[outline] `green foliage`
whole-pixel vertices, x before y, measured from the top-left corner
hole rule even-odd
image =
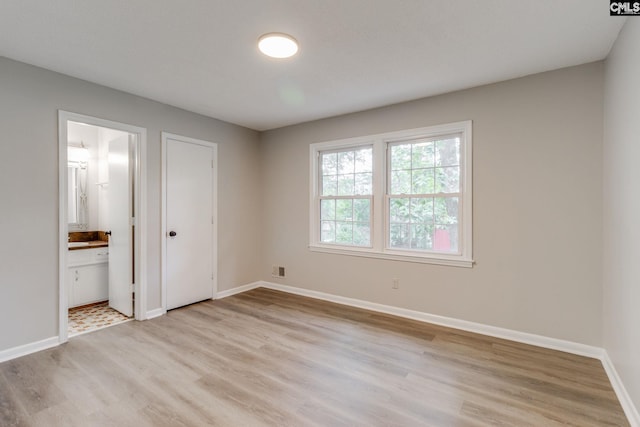
[[[435,229],[458,229],[450,226],[458,223],[458,197],[392,197],[389,201],[390,235],[390,246],[394,248],[417,249],[432,249],[435,236]]]
[[[333,243],[358,246],[370,246],[370,232],[371,200],[368,198],[360,198],[356,199],[321,199],[321,241],[325,243]]]
[[[342,196],[357,195],[370,195],[372,192],[372,179],[373,175],[372,162],[372,157],[373,151],[371,147],[367,147],[359,149],[341,152],[325,153],[321,153],[321,165],[322,169],[321,184],[321,195],[328,196],[338,195]]]
[[[460,175],[459,164],[459,138],[438,141],[419,142],[391,145],[390,150],[391,156],[390,193],[395,195],[404,194],[416,194],[456,193],[460,191],[459,184]]]

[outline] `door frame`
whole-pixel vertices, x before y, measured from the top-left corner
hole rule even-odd
[[[147,195],[146,170],[147,130],[141,127],[85,115],[62,110],[58,110],[58,120],[59,198],[59,324],[58,338],[60,343],[68,342],[68,303],[67,288],[68,226],[67,199],[68,195],[67,186],[67,153],[68,135],[67,122],[71,121],[126,132],[135,136],[134,150],[134,200],[135,224],[134,241],[135,296],[134,314],[136,320],[146,320],[147,272]]]
[[[167,221],[167,211],[166,207],[167,199],[167,144],[169,139],[185,143],[200,145],[212,148],[212,240],[212,269],[213,273],[212,282],[212,299],[216,299],[218,286],[218,267],[217,263],[218,255],[218,217],[217,213],[218,209],[217,197],[218,151],[218,144],[213,142],[193,138],[162,131],[161,134],[161,205],[161,228],[162,232],[161,269],[161,300],[162,314],[166,313],[167,309],[167,242],[168,238]]]

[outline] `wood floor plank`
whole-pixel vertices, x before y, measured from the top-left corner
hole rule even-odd
[[[600,361],[327,302],[265,289],[258,289],[220,300],[205,302],[170,311],[167,315],[144,322],[131,322],[73,338],[65,345],[0,364],[0,426],[10,426],[316,426],[629,426]]]

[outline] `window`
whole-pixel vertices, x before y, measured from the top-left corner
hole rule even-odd
[[[310,249],[316,251],[410,261],[470,267],[473,263],[471,255],[472,244],[471,143],[471,121],[329,142],[311,144]]]
[[[392,143],[389,144],[388,192],[389,248],[429,251],[447,253],[458,253],[459,244],[458,223],[458,210],[460,195],[460,135],[453,134],[440,137]]]
[[[320,239],[321,243],[368,247],[371,243],[371,208],[373,172],[372,161],[372,147],[366,147],[335,151],[321,152],[319,161],[321,169],[320,182]]]

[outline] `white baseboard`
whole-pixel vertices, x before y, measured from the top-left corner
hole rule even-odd
[[[603,356],[601,359],[603,366],[608,376],[614,390],[631,426],[632,427],[640,427],[640,415],[618,374],[612,361],[606,351],[603,351]]]
[[[588,357],[599,359],[602,363],[614,390],[632,427],[640,427],[640,415],[616,371],[614,366],[607,352],[602,348],[582,344],[498,327],[442,316],[375,303],[296,287],[263,281],[260,286],[266,288],[337,303],[406,318],[453,328],[499,338]]]
[[[3,362],[33,353],[54,347],[60,344],[58,336],[49,338],[39,341],[0,351],[0,362]]]
[[[264,282],[258,281],[226,290],[216,293],[216,299],[220,299],[228,297],[236,294],[245,292],[263,286]]]
[[[600,359],[605,351],[601,348],[582,344],[498,327],[422,312],[350,298],[279,284],[263,281],[262,286],[267,288],[342,304],[388,314],[419,321],[481,334],[494,337],[566,352],[578,355]]]
[[[254,283],[247,284],[223,291],[217,293],[213,299],[219,299],[231,296],[236,294],[241,293],[257,288],[261,286],[261,282],[252,282]],[[167,311],[162,308],[158,308],[153,310],[148,311],[144,320],[149,320],[164,315]]]
[[[158,308],[146,312],[146,316],[144,320],[149,320],[163,315],[166,314],[166,310],[162,308]]]
[[[478,323],[432,314],[330,294],[322,292],[264,281],[258,281],[217,293],[215,298],[220,299],[261,287],[332,302],[419,321],[481,334],[527,344],[593,358],[601,360],[614,390],[632,427],[640,427],[640,415],[619,376],[607,352],[601,348],[568,341]],[[9,360],[59,345],[58,336],[5,350],[0,351],[0,363]],[[161,308],[147,311],[145,319],[150,319],[164,315],[166,311]]]

